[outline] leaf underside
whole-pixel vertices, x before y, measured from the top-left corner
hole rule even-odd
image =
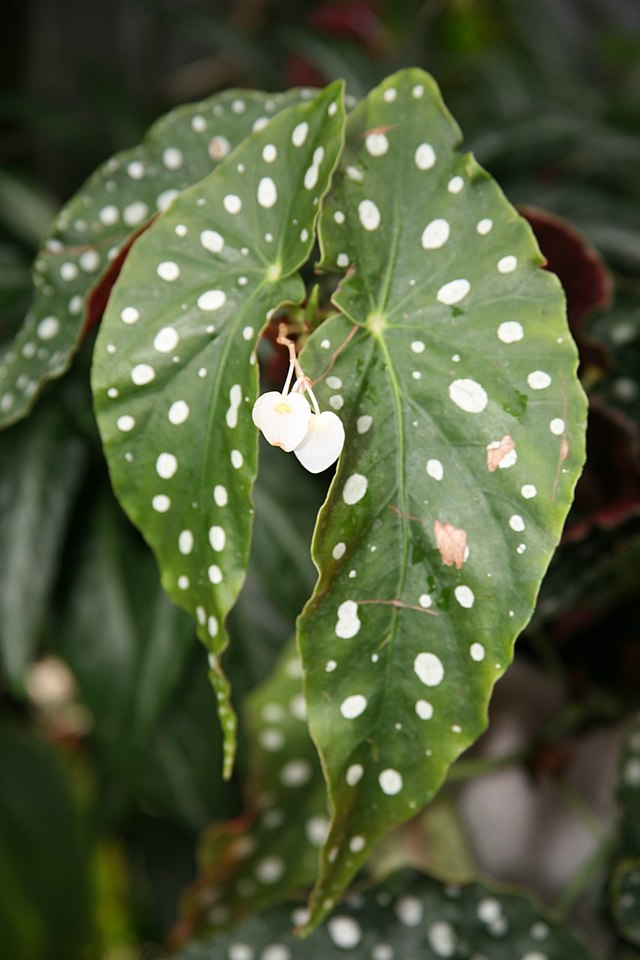
[[[327,190],[341,144],[344,113],[341,84],[334,84],[312,101],[288,108],[246,139],[210,176],[178,195],[167,210],[134,245],[111,296],[97,342],[93,372],[93,390],[99,426],[114,486],[121,502],[156,554],[167,594],[196,618],[199,637],[210,652],[210,673],[225,734],[225,774],[230,774],[235,742],[235,717],[229,705],[229,690],[218,657],[228,642],[224,622],[245,578],[252,519],[251,493],[256,474],[257,440],[250,413],[257,394],[256,342],[274,309],[284,302],[301,302],[305,288],[297,272],[310,255],[321,197]]]
[[[473,157],[454,152],[460,137],[431,77],[416,69],[389,78],[351,113],[347,127],[347,143],[319,224],[324,271],[347,271],[333,300],[340,312],[313,333],[300,359],[323,405],[340,412],[348,437],[328,498],[319,515],[312,551],[320,577],[298,625],[311,732],[321,755],[333,810],[332,828],[323,851],[321,873],[312,899],[311,926],[324,916],[382,834],[420,809],[440,786],[449,765],[484,729],[490,692],[512,658],[513,642],[531,615],[538,587],[560,534],[584,456],[585,399],[575,377],[576,352],[566,326],[563,297],[557,279],[540,269],[541,258],[529,229]]]
[[[66,373],[89,320],[91,295],[130,239],[170,203],[177,193],[209,174],[250,132],[289,105],[314,96],[313,92],[301,89],[274,95],[254,91],[229,90],[200,102],[179,107],[156,122],[140,145],[118,154],[101,166],[58,214],[33,265],[34,301],[20,331],[0,359],[0,429],[28,415],[45,383]]]

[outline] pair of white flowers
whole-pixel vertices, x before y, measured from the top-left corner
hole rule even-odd
[[[335,413],[328,411],[321,412],[311,386],[311,382],[304,374],[297,360],[293,343],[285,337],[279,337],[278,342],[288,346],[290,353],[290,366],[282,392],[271,391],[261,395],[253,406],[252,419],[270,444],[280,447],[287,452],[293,452],[302,465],[311,473],[318,473],[328,468],[338,459],[344,445],[345,435],[343,424]],[[291,388],[294,372],[299,376]],[[309,395],[313,408],[305,396],[305,392]]]

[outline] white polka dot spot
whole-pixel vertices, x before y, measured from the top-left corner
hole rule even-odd
[[[382,790],[386,795],[391,796],[397,795],[401,790],[403,786],[403,778],[399,772],[391,768],[387,768],[380,773],[378,777],[378,782]]]
[[[213,564],[209,566],[207,573],[208,578],[212,584],[216,585],[222,582],[223,578],[222,572],[219,566]]]
[[[484,218],[477,222],[476,230],[479,235],[483,236],[488,234],[491,230],[493,226],[493,221],[489,218]]]
[[[351,949],[358,945],[362,938],[362,931],[360,926],[354,918],[345,916],[335,916],[330,918],[327,924],[327,928],[329,935],[336,946],[345,949]]]
[[[423,903],[418,897],[406,895],[399,898],[395,906],[395,912],[400,922],[406,926],[413,927],[419,926],[423,919],[424,907]]]
[[[380,212],[376,204],[371,199],[365,199],[360,202],[358,206],[358,216],[361,224],[366,231],[374,231],[379,227],[381,220]]]
[[[388,152],[389,146],[389,142],[387,136],[381,132],[370,132],[365,139],[365,146],[370,155],[374,157],[384,156]]]
[[[425,593],[420,595],[419,602],[420,606],[426,609],[430,608],[432,605],[432,597],[428,594]]]
[[[179,425],[185,422],[188,418],[190,414],[190,409],[187,403],[181,399],[172,404],[168,412],[168,418],[171,423],[175,425]]]
[[[143,386],[151,382],[155,377],[155,371],[149,364],[141,363],[133,367],[131,374],[131,379],[134,384],[138,386]]]
[[[179,278],[180,274],[180,269],[177,263],[173,261],[162,261],[157,267],[157,275],[162,279],[168,282],[172,282]]]
[[[156,464],[156,473],[163,479],[171,479],[175,474],[178,468],[178,460],[172,453],[163,452],[157,457]]]
[[[525,528],[525,523],[523,519],[520,515],[515,514],[510,517],[509,521],[509,525],[511,529],[517,532],[522,532]]]
[[[460,379],[452,382],[449,387],[449,397],[457,406],[466,412],[473,413],[480,413],[487,407],[488,399],[486,392],[482,386],[472,379]]]
[[[214,551],[219,552],[224,549],[226,541],[226,535],[224,530],[222,527],[213,525],[209,531],[209,541],[211,546]]]
[[[122,322],[128,325],[132,325],[138,321],[140,315],[138,310],[135,307],[130,306],[123,308],[120,315]]]
[[[200,242],[203,248],[212,253],[220,253],[224,247],[224,240],[221,234],[214,230],[203,230],[200,235]]]
[[[478,642],[474,642],[470,648],[470,653],[471,659],[476,662],[480,662],[484,659],[485,655],[485,649],[483,645]]]
[[[293,788],[305,785],[311,778],[313,772],[311,766],[306,760],[300,759],[296,759],[290,761],[284,765],[280,773],[280,780],[285,786]]]
[[[432,168],[436,161],[436,155],[432,146],[427,143],[423,143],[418,146],[414,157],[416,166],[421,170],[428,170]]]
[[[171,508],[171,501],[169,497],[163,494],[159,494],[152,498],[152,506],[155,511],[159,513],[165,513]]]
[[[561,436],[564,432],[565,428],[565,423],[563,419],[559,418],[554,418],[550,423],[549,427],[552,434],[557,436]]]
[[[179,335],[173,327],[163,327],[156,335],[153,342],[154,349],[161,353],[169,353],[175,349],[179,342]]]
[[[499,325],[497,332],[497,336],[503,343],[508,344],[517,342],[523,339],[524,333],[522,325],[516,321],[505,321]]]
[[[427,474],[432,478],[438,481],[442,480],[444,473],[443,466],[440,460],[436,459],[427,460],[426,469]]]
[[[453,956],[456,950],[456,938],[454,930],[450,923],[446,921],[437,921],[430,926],[428,930],[428,937],[431,947],[436,954],[441,957],[448,957]]]
[[[373,418],[368,415],[362,415],[357,420],[356,426],[358,434],[363,434],[367,432],[370,428],[373,422]]]
[[[351,764],[346,772],[345,778],[347,785],[352,787],[358,784],[363,776],[364,770],[363,766],[360,764]]]
[[[226,194],[223,199],[223,206],[228,213],[232,215],[239,213],[242,208],[242,202],[239,196],[232,194]]]
[[[135,426],[135,421],[134,417],[127,415],[123,415],[117,418],[116,424],[119,430],[123,432],[128,432],[132,430]]]
[[[361,474],[353,473],[347,480],[343,489],[343,501],[349,505],[353,505],[359,502],[366,494],[368,486],[368,481],[366,477]]]
[[[454,588],[454,594],[459,604],[464,608],[469,609],[473,607],[475,599],[474,592],[467,586],[461,585]]]
[[[361,622],[358,616],[358,606],[356,602],[351,600],[345,600],[338,608],[338,618],[335,630],[336,635],[342,639],[350,639],[357,635],[361,626]]]
[[[511,254],[500,259],[497,265],[498,271],[502,273],[507,273],[512,272],[516,269],[518,261],[516,257]]]
[[[273,207],[277,202],[278,197],[276,185],[272,178],[268,177],[264,177],[259,181],[257,193],[257,199],[260,206],[267,209]]]
[[[60,323],[57,317],[49,316],[40,321],[37,327],[37,334],[40,340],[47,341],[52,339],[60,332]]]
[[[192,552],[194,544],[194,537],[191,530],[186,529],[181,531],[178,538],[178,546],[179,550],[182,555],[188,555]]]
[[[549,374],[544,371],[537,370],[530,373],[527,378],[527,382],[531,389],[538,390],[546,389],[551,385],[552,379]]]
[[[470,284],[468,280],[461,278],[449,282],[443,285],[438,291],[436,296],[438,301],[446,305],[454,305],[464,299],[470,291]]]
[[[413,341],[410,347],[411,351],[415,353],[415,354],[419,354],[423,353],[425,349],[425,345],[423,341]]]
[[[309,126],[307,122],[302,122],[293,129],[291,138],[293,145],[300,148],[305,143],[309,130]]]
[[[531,484],[524,484],[521,489],[521,495],[526,499],[530,499],[534,498],[537,494],[537,489],[535,485]]]
[[[226,489],[223,485],[215,485],[213,493],[213,497],[215,502],[219,507],[223,507],[227,505],[228,501],[228,493]]]
[[[433,715],[433,707],[431,703],[423,699],[416,700],[415,711],[418,717],[423,720],[431,719]]]
[[[132,227],[136,226],[142,222],[148,215],[149,211],[147,204],[141,201],[136,201],[124,207],[123,214],[123,219],[125,224]]]
[[[285,872],[285,863],[280,857],[274,856],[268,856],[259,861],[256,865],[255,870],[256,877],[261,883],[268,884],[272,884],[281,879]]]
[[[464,179],[460,176],[454,176],[448,183],[447,188],[448,192],[454,194],[458,194],[463,189],[464,185]]]
[[[211,289],[201,294],[197,299],[197,305],[201,311],[212,312],[218,310],[226,303],[226,295],[224,291],[219,289]]]
[[[244,462],[244,458],[241,452],[237,449],[233,449],[230,454],[230,460],[232,465],[235,469],[239,469],[243,466]]]
[[[345,719],[354,719],[361,715],[365,710],[367,706],[367,698],[359,694],[354,694],[345,699],[340,706],[340,712]]]
[[[430,222],[425,228],[422,234],[421,241],[422,247],[426,250],[437,249],[443,246],[449,238],[450,234],[450,227],[448,221],[442,218],[438,218]]]
[[[344,542],[338,542],[333,548],[332,553],[332,557],[337,560],[341,559],[344,554],[346,550],[346,546]]]
[[[440,684],[444,676],[444,667],[439,657],[432,653],[428,652],[422,652],[417,655],[414,661],[414,671],[423,684],[427,686],[436,686]]]
[[[183,154],[177,147],[169,146],[163,152],[163,163],[166,168],[171,171],[179,169],[183,163]]]

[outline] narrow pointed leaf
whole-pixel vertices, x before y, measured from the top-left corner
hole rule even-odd
[[[194,943],[173,956],[178,960],[245,960],[258,957],[262,960],[341,960],[347,955],[353,960],[391,960],[405,958],[435,960],[450,957],[460,960],[504,960],[509,957],[524,960],[589,960],[590,954],[568,929],[556,923],[523,896],[478,884],[459,886],[446,885],[413,871],[400,871],[379,887],[356,895],[341,904],[332,918],[302,941],[293,934],[292,927],[304,922],[305,910],[298,904],[283,905],[248,920],[235,930],[199,944]]]
[[[117,256],[138,231],[169,204],[176,194],[205,176],[254,129],[287,106],[311,95],[308,91],[295,90],[285,94],[269,95],[262,92],[229,90],[203,101],[177,108],[156,122],[140,145],[114,156],[99,168],[58,214],[33,265],[34,300],[30,310],[12,344],[0,359],[0,428],[27,416],[45,382],[60,376],[68,369],[89,318],[89,298]]]
[[[297,271],[310,255],[319,203],[328,186],[341,144],[343,114],[341,85],[332,85],[312,102],[289,108],[243,142],[214,173],[183,193],[134,246],[115,285],[97,342],[92,383],[100,430],[117,496],[157,554],[166,593],[197,618],[199,636],[211,653],[211,678],[216,690],[226,743],[225,772],[229,774],[233,757],[235,719],[228,702],[228,686],[217,657],[227,644],[224,621],[239,592],[246,571],[252,514],[251,492],[256,473],[257,439],[250,412],[257,395],[256,340],[272,311],[284,301],[301,301],[305,290]]]
[[[311,732],[323,759],[334,816],[312,905],[312,924],[324,915],[382,834],[421,808],[439,788],[450,764],[484,730],[490,691],[511,660],[514,640],[530,617],[541,580],[558,539],[583,459],[585,402],[575,377],[576,353],[565,321],[563,297],[556,278],[540,269],[540,256],[528,227],[472,157],[454,152],[460,136],[430,76],[411,69],[388,79],[355,109],[348,122],[345,152],[323,212],[320,230],[324,269],[350,268],[333,301],[342,312],[313,333],[300,361],[316,382],[322,405],[340,411],[348,436],[328,499],[319,516],[313,548],[320,579],[299,623]]]
[[[290,646],[267,681],[254,691],[246,701],[245,714],[249,744],[244,812],[237,820],[214,825],[204,834],[199,847],[200,875],[185,900],[178,928],[180,941],[237,923],[240,919],[297,895],[312,884],[317,872],[318,852],[328,829],[326,790],[316,752],[308,732],[299,658],[294,646]]]

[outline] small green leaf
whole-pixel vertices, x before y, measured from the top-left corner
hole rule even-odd
[[[181,937],[198,935],[236,923],[249,913],[263,910],[296,894],[312,884],[317,873],[318,851],[328,830],[327,801],[321,769],[308,732],[301,678],[301,665],[292,643],[268,680],[248,697],[244,711],[249,742],[244,812],[234,821],[213,825],[203,836],[199,849],[200,876],[185,901],[179,926]]]
[[[348,434],[339,469],[318,520],[313,549],[320,580],[298,624],[311,731],[323,759],[334,816],[312,905],[312,924],[324,916],[384,831],[415,814],[437,791],[450,764],[484,730],[491,689],[511,661],[514,640],[531,615],[539,585],[561,531],[584,456],[585,399],[575,377],[576,353],[567,328],[562,294],[555,277],[540,270],[540,256],[529,229],[474,158],[454,152],[460,136],[431,77],[418,70],[406,70],[387,80],[350,114],[345,151],[321,219],[320,234],[325,270],[349,269],[333,301],[342,312],[313,333],[300,360],[314,380],[323,405],[339,411]]]
[[[33,651],[64,546],[70,510],[83,477],[87,451],[83,439],[73,430],[61,409],[54,403],[28,423],[15,428],[0,439],[0,555],[2,559],[2,576],[0,580],[0,658],[8,683],[17,691],[23,690],[26,668]]]
[[[252,917],[235,930],[200,944],[193,943],[173,956],[178,960],[284,960],[341,960],[347,955],[353,960],[418,960],[439,960],[450,957],[460,960],[574,960],[589,960],[590,954],[572,933],[552,920],[523,896],[496,890],[481,884],[461,886],[446,885],[412,871],[400,871],[378,888],[354,895],[339,906],[332,918],[303,941],[296,938],[291,928],[305,922],[306,910],[298,904],[278,906],[261,916]]]
[[[93,383],[97,418],[118,499],[154,549],[161,568],[163,586],[173,600],[197,618],[199,636],[210,652],[210,675],[216,691],[225,738],[225,775],[230,775],[235,741],[235,717],[229,705],[229,689],[218,658],[226,645],[225,620],[245,578],[252,518],[250,498],[256,473],[257,443],[250,412],[257,395],[256,340],[275,307],[286,301],[301,302],[305,291],[298,270],[310,255],[320,200],[327,189],[341,144],[344,111],[340,84],[329,87],[312,102],[289,108],[253,134],[211,175],[178,196],[162,217],[136,242],[113,291],[96,346]]]
[[[254,91],[229,90],[198,103],[179,107],[157,121],[140,145],[118,154],[101,166],[58,214],[33,265],[34,300],[24,324],[0,362],[0,428],[27,416],[45,382],[62,376],[68,368],[87,324],[96,320],[90,314],[90,297],[112,262],[137,232],[172,201],[176,194],[208,174],[251,132],[288,105],[313,96],[309,91],[294,90],[286,94],[271,95]]]

